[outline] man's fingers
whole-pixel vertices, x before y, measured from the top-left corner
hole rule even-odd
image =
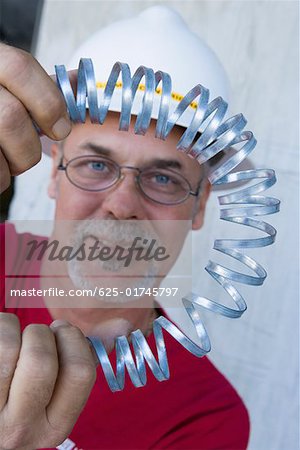
[[[0,147],[7,161],[11,175],[18,175],[36,164],[40,160],[41,154],[41,146],[39,138],[28,113],[22,103],[8,91],[2,87],[0,89],[0,102],[1,106],[0,113]]]
[[[53,81],[39,64],[31,55],[21,50],[13,48],[4,44],[0,44],[0,59],[2,63],[0,73],[0,84],[3,86],[21,101],[41,130],[52,139],[63,139],[68,135],[71,130],[71,125],[67,113],[65,102],[61,93]]]
[[[55,83],[31,55],[21,50],[0,43],[0,127],[0,171],[1,180],[0,185],[0,193],[9,187],[10,181],[10,176],[22,173],[33,166],[41,159],[41,143],[32,121],[34,121],[42,132],[52,139],[60,140],[66,138],[71,130],[71,123],[67,113],[66,105],[62,95]]]
[[[58,372],[58,361],[55,341],[55,337],[49,327],[45,325],[30,325],[23,331],[22,344],[18,364],[12,382],[7,405],[9,415],[15,418],[16,423],[28,423],[43,412],[51,399]]]
[[[52,399],[47,409],[47,414],[49,422],[54,429],[59,429],[67,427],[71,430],[87,400],[96,378],[96,365],[88,341],[78,328],[72,326],[67,323],[53,322],[52,329],[55,334],[58,352],[60,370]]]
[[[19,321],[15,315],[6,313],[0,313],[0,412],[6,404],[11,383],[18,360],[21,343],[21,338]]]

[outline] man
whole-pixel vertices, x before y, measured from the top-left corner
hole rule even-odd
[[[108,351],[112,350],[116,337],[139,329],[147,336],[150,347],[154,352],[155,342],[151,327],[158,311],[152,308],[127,308],[120,305],[116,308],[61,308],[50,306],[38,309],[5,308],[3,293],[0,321],[0,449],[20,449],[47,448],[58,446],[67,439],[61,448],[104,449],[138,449],[159,448],[188,449],[246,448],[248,436],[248,418],[243,404],[231,386],[206,358],[198,360],[166,336],[171,375],[170,381],[159,383],[150,375],[146,387],[137,390],[127,380],[124,391],[112,395],[99,371],[96,378],[96,358],[85,336],[95,336],[103,340]],[[38,162],[40,155],[40,142],[32,121],[50,138],[56,140],[64,139],[63,145],[53,144],[52,149],[53,166],[48,194],[56,201],[55,220],[72,220],[153,221],[158,220],[191,221],[193,231],[201,228],[210,187],[205,179],[199,192],[199,183],[203,176],[203,168],[194,160],[175,149],[181,133],[179,128],[174,129],[166,141],[154,138],[155,120],[144,137],[135,135],[132,125],[126,133],[118,131],[119,113],[110,112],[101,128],[88,122],[71,127],[62,96],[54,83],[30,55],[1,44],[0,93],[1,190],[7,189],[11,175],[18,175]],[[166,202],[149,193],[137,174],[155,169],[156,173],[161,166],[176,173],[176,179],[185,180],[178,202]],[[91,190],[67,171],[76,159],[81,157],[86,167],[101,162],[120,168],[119,178],[102,189]],[[28,241],[28,236],[18,236],[10,227],[7,232],[10,245],[6,268],[18,265],[18,256]]]

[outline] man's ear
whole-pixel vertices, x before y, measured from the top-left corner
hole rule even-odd
[[[57,198],[58,188],[57,184],[58,182],[58,171],[57,167],[59,164],[62,150],[60,148],[58,144],[52,144],[51,148],[52,170],[51,171],[50,178],[48,186],[48,195],[51,199],[55,199]]]
[[[199,230],[203,225],[206,205],[211,189],[211,185],[207,179],[203,181],[203,185],[201,189],[201,191],[199,195],[196,199],[195,201],[192,222],[192,229],[195,230]]]

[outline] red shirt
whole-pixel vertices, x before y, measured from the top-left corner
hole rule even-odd
[[[166,449],[199,450],[246,449],[249,435],[249,420],[246,408],[237,393],[225,378],[206,357],[198,358],[190,354],[165,331],[164,335],[170,369],[170,380],[162,382],[158,382],[147,367],[147,383],[145,387],[135,388],[127,375],[123,391],[112,393],[105,380],[101,367],[98,368],[97,380],[87,403],[65,444],[60,449],[81,449],[85,450],[98,449],[106,450],[111,449],[117,450]],[[52,320],[47,308],[4,308],[4,283],[1,283],[3,289],[0,301],[0,310],[15,313],[19,318],[22,329],[32,323],[50,324]],[[9,251],[6,257],[7,264],[18,264],[17,255],[32,235],[26,233],[17,235],[13,227],[9,226],[6,231],[9,244]],[[155,355],[155,342],[153,333],[146,339]],[[3,238],[2,243],[1,273],[2,279],[4,274],[3,247]],[[115,361],[115,351],[110,354],[111,362]],[[22,289],[26,289],[26,280],[22,284]],[[30,288],[34,287],[31,279]],[[2,237],[4,227],[1,227]],[[38,287],[38,277],[35,281]]]

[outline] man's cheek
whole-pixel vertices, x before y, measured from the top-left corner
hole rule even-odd
[[[194,216],[194,213],[197,209],[194,204],[194,200],[193,199],[189,199],[184,203],[180,205],[174,207],[174,219],[181,220],[193,220]],[[177,212],[176,210],[177,207]]]
[[[82,199],[81,195],[74,191],[73,187],[66,185],[63,181],[59,181],[57,185],[56,198],[56,211],[57,213],[56,217],[62,219],[80,219],[85,216],[85,210],[88,209],[88,203]]]

